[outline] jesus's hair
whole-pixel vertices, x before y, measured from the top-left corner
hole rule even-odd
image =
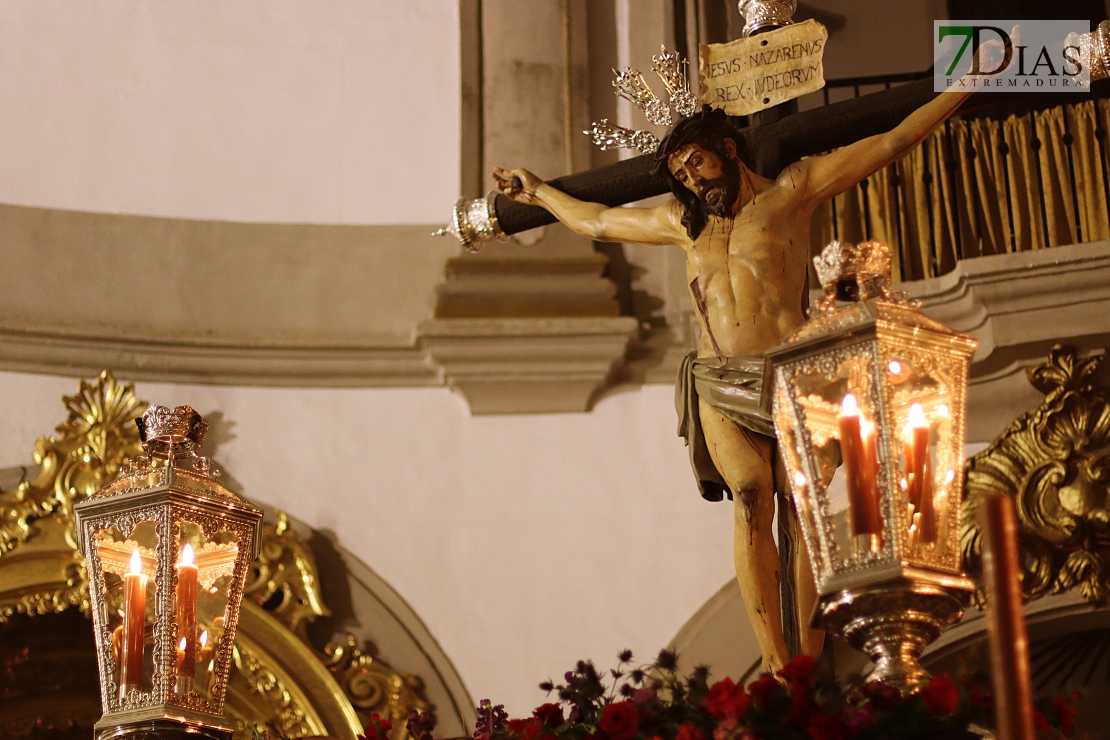
[[[687,144],[695,143],[718,156],[723,167],[729,167],[731,158],[725,143],[725,139],[731,139],[735,145],[737,158],[750,169],[754,169],[754,163],[739,130],[730,123],[723,111],[705,106],[702,110],[677,123],[662,141],[655,155],[652,173],[666,180],[674,196],[684,208],[682,223],[691,239],[696,239],[705,227],[708,220],[707,208],[701,199],[673,176],[669,168],[669,159],[671,155]]]

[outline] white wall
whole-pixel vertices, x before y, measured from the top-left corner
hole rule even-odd
[[[459,189],[459,49],[457,0],[1,0],[0,5],[0,196],[0,203],[146,215],[246,221],[368,224],[433,223],[445,219]]]
[[[732,574],[732,504],[700,500],[676,426],[672,387],[654,386],[606,399],[590,414],[471,418],[462,401],[445,390],[311,390],[230,388],[140,383],[138,396],[163,405],[189,404],[205,415],[218,410],[225,416],[209,436],[217,443],[216,458],[251,498],[284,509],[315,527],[333,530],[343,544],[386,579],[413,606],[455,664],[475,701],[488,697],[523,715],[544,699],[536,684],[548,677],[558,678],[580,658],[594,658],[602,668],[615,663],[615,651],[627,647],[649,659]],[[29,464],[34,442],[66,417],[59,398],[76,391],[77,379],[0,372],[0,467]]]

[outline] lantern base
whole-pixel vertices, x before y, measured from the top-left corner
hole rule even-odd
[[[232,731],[230,727],[218,727],[198,723],[161,719],[150,721],[140,721],[101,727],[99,721],[94,729],[95,740],[232,740]]]
[[[972,586],[948,587],[911,581],[896,581],[844,590],[823,598],[817,608],[814,621],[828,632],[844,637],[853,647],[868,655],[876,665],[867,679],[880,681],[897,688],[904,694],[913,693],[930,676],[917,662],[925,648],[939,637],[943,631],[960,620],[969,600]]]

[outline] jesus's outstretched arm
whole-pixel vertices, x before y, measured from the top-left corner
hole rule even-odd
[[[545,208],[573,231],[588,238],[601,241],[614,241],[661,245],[668,244],[684,244],[685,231],[680,222],[681,214],[673,200],[653,208],[609,207],[601,204],[579,200],[547,184],[528,170],[518,169],[508,171],[496,167],[492,173],[501,193],[516,201]],[[513,178],[519,179],[519,186],[514,187]]]

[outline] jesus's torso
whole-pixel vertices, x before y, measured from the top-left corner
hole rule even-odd
[[[785,174],[778,182],[762,181],[764,185],[730,218],[711,216],[700,236],[684,245],[687,256],[687,279],[692,299],[703,330],[698,354],[702,357],[758,356],[781,342],[804,322],[803,305],[810,247],[809,231],[811,212],[800,201]]]

